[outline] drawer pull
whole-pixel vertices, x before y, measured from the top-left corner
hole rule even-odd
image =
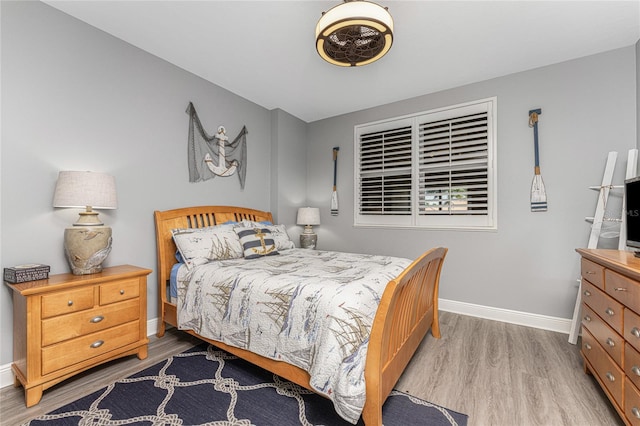
[[[584,345],[585,349],[590,350],[592,349],[592,347],[589,343],[585,343]]]
[[[613,289],[616,291],[625,292],[627,291],[627,288],[618,287]]]
[[[631,411],[632,411],[632,413],[636,418],[640,419],[640,411],[637,407],[633,407]]]
[[[584,290],[583,295],[588,297],[591,296],[591,292],[587,290]]]
[[[585,315],[584,320],[587,322],[591,322],[592,320],[592,319],[589,315]]]
[[[640,338],[640,329],[636,328],[638,327],[633,327],[631,331],[630,332],[632,335],[638,338]]]
[[[632,372],[638,376],[640,376],[640,367],[636,366],[635,364],[631,369]]]
[[[606,314],[610,316],[614,316],[615,315],[615,311],[613,309],[609,308],[608,307],[605,311]]]
[[[614,382],[615,382],[615,377],[612,373],[608,372],[606,373],[606,377],[609,381]]]
[[[122,288],[120,291],[120,295],[124,295],[125,292]]]
[[[615,343],[611,338],[607,338],[606,343],[606,344],[612,348],[615,347]]]
[[[92,323],[97,323],[101,322],[104,318],[104,316],[96,316],[89,321]]]
[[[98,348],[104,344],[104,341],[102,340],[98,340],[90,345],[91,348]]]
[[[72,306],[73,305],[73,301],[71,300],[70,299],[67,303],[68,306]]]
[[[591,275],[597,273],[594,271],[586,271],[585,273],[589,275],[590,273]]]

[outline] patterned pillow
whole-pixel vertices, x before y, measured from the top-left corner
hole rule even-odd
[[[253,259],[265,256],[275,255],[279,254],[276,247],[275,243],[269,230],[265,228],[236,227],[234,229],[244,250],[244,259]]]
[[[186,265],[190,268],[197,264],[204,263],[201,261],[232,259],[243,257],[243,250],[237,235],[233,230],[235,225],[229,224],[203,228],[189,229],[173,229],[172,233],[174,241]]]
[[[281,251],[295,248],[295,244],[290,238],[283,224],[275,225],[269,225],[265,226],[264,222],[256,222],[244,220],[241,223],[242,226],[247,227],[258,227],[266,229],[270,231],[275,244],[278,251]]]

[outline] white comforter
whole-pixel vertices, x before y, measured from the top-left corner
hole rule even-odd
[[[180,329],[192,329],[202,336],[236,346],[273,359],[286,361],[310,372],[312,388],[333,400],[336,411],[346,420],[356,423],[361,414],[365,401],[364,368],[371,326],[381,297],[387,283],[407,267],[411,260],[391,257],[298,249],[285,250],[279,255],[250,260],[238,259],[212,262],[195,267],[191,271],[183,266],[178,273],[178,324]]]

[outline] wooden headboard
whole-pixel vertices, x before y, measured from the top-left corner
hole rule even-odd
[[[170,230],[178,228],[200,228],[222,224],[229,221],[235,221],[239,222],[243,220],[262,221],[273,221],[272,213],[248,208],[229,206],[199,206],[182,208],[164,211],[154,211],[156,233],[157,255],[157,270],[159,289],[161,295],[161,300],[166,301],[166,288],[170,275],[172,266],[177,262],[175,257],[176,247]]]

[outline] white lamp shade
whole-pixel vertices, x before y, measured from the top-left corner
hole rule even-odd
[[[297,218],[297,225],[320,225],[320,217],[319,208],[304,207],[298,209]]]
[[[61,171],[59,174],[54,194],[53,207],[70,207],[79,208],[90,207],[94,209],[117,209],[117,197],[114,177],[105,173],[85,171]]]

